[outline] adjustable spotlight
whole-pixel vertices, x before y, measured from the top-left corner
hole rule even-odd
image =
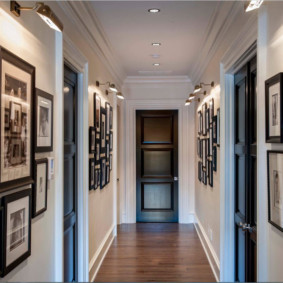
[[[118,96],[116,97],[122,100],[126,99],[125,98],[121,92],[118,92],[116,95]]]
[[[192,93],[190,94],[188,99],[191,101],[194,100],[195,96],[196,95]]]
[[[99,87],[101,86],[99,85],[108,85],[109,86],[109,90],[113,92],[117,93],[118,91],[115,85],[115,84],[108,82],[102,84],[98,81],[96,81],[96,86]]]
[[[63,30],[63,25],[59,19],[53,12],[48,5],[46,5],[42,2],[36,2],[36,4],[32,7],[22,7],[15,1],[10,1],[10,10],[15,16],[20,17],[21,11],[36,11],[39,16],[45,21],[45,23],[49,25],[49,27],[57,31],[62,32]]]
[[[190,99],[187,99],[185,103],[185,106],[189,106],[191,103]]]
[[[204,83],[200,83],[200,84],[195,86],[194,93],[195,93],[199,92],[202,88],[204,86],[209,86],[214,87],[214,81],[213,81],[209,84]]]
[[[200,91],[202,87],[201,85],[196,85],[194,91],[194,93],[196,93]]]
[[[250,2],[245,4],[245,11],[248,12],[259,8],[262,4],[264,0],[251,0]]]

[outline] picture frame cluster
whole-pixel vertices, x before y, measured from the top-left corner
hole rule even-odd
[[[205,185],[209,184],[210,187],[213,187],[213,172],[217,172],[217,149],[220,145],[220,133],[219,129],[220,125],[220,109],[217,109],[217,115],[214,115],[214,100],[215,99],[211,98],[208,104],[204,102],[201,107],[197,114],[198,116],[198,130],[197,145],[198,167],[198,180]]]
[[[3,277],[31,255],[31,220],[47,210],[48,173],[54,172],[54,158],[47,158],[35,159],[35,153],[53,152],[53,96],[35,87],[35,67],[4,48],[0,46],[0,72],[1,76],[0,85],[1,90],[0,107],[0,155],[1,159],[0,168],[0,193],[6,192],[0,201],[0,219],[1,225],[0,242],[1,246],[0,259],[0,276]]]
[[[105,107],[101,107],[101,98],[97,93],[93,93],[93,110],[94,108],[93,125],[89,129],[89,154],[94,155],[89,160],[89,190],[95,190],[98,188],[103,189],[110,181],[110,173],[112,169],[113,157],[112,153],[113,149],[113,109],[109,102],[105,102]]]

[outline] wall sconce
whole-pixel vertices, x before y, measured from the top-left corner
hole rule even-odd
[[[35,6],[31,7],[22,7],[15,1],[10,1],[10,10],[15,16],[20,17],[21,11],[36,11],[39,16],[45,21],[45,23],[49,25],[49,27],[57,31],[62,32],[63,30],[63,25],[59,19],[53,12],[48,5],[46,5],[42,2],[36,2]]]
[[[125,98],[121,92],[119,92],[116,94],[118,99],[124,100]]]
[[[245,11],[248,12],[259,8],[262,4],[264,0],[252,0],[248,2],[245,5]]]
[[[103,83],[98,82],[100,81],[96,81],[96,86],[99,87],[101,86],[99,85],[108,85],[110,91],[117,93],[118,91],[115,85],[115,84],[109,82]],[[106,93],[107,95],[109,94],[107,93]]]
[[[214,81],[213,81],[209,84],[204,83],[200,83],[200,84],[195,86],[194,93],[195,93],[199,92],[202,88],[204,86],[209,86],[214,87]]]
[[[185,103],[185,106],[189,106],[191,104],[191,100],[189,99],[187,99]]]

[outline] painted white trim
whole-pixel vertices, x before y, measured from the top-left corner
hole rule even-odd
[[[190,83],[191,81],[188,76],[127,76],[127,77],[124,81],[124,85],[127,84],[137,84],[142,83],[140,84],[149,83]]]
[[[99,247],[93,257],[90,261],[89,266],[89,274],[91,274],[93,269],[94,269],[93,275],[90,281],[90,282],[94,282],[96,276],[108,251],[111,246],[115,236],[116,225],[113,225],[109,230],[105,236]]]
[[[87,60],[71,41],[65,33],[63,46],[64,54],[64,61],[78,72],[78,126],[78,142],[77,146],[78,154],[78,213],[78,281],[88,281],[89,277],[88,268],[89,265],[88,260],[88,248],[89,244],[88,237],[88,193],[88,149],[88,64]]]
[[[220,88],[221,86],[220,101],[221,116],[220,123],[221,132],[220,143],[221,144],[220,151],[220,281],[234,281],[235,275],[235,244],[234,203],[235,171],[234,148],[234,136],[235,132],[234,119],[234,73],[253,56],[255,55],[254,48],[250,50],[251,45],[257,40],[257,15],[251,17],[238,36],[232,43],[222,59],[220,65]]]
[[[205,252],[210,265],[217,282],[219,282],[220,266],[220,262],[214,249],[203,227],[196,214],[195,215],[195,220],[194,225],[196,229],[198,235],[202,245]]]
[[[125,115],[126,138],[125,146],[126,150],[125,169],[126,173],[125,178],[125,195],[126,201],[125,210],[126,212],[125,223],[136,223],[136,110],[139,110],[174,109],[179,111],[178,116],[179,127],[178,131],[179,149],[179,218],[179,223],[191,223],[192,218],[189,217],[189,213],[194,209],[193,204],[190,205],[190,200],[194,200],[194,166],[190,166],[190,164],[194,164],[194,156],[193,151],[189,157],[188,143],[193,150],[195,140],[194,135],[189,134],[187,129],[189,121],[189,111],[194,111],[194,108],[188,108],[184,106],[184,100],[126,100]],[[189,170],[192,170],[192,174],[188,174]],[[194,120],[190,121],[194,126]]]

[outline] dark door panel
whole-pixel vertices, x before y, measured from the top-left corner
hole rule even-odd
[[[256,196],[256,178],[257,174],[256,161],[256,58],[254,58],[235,74],[234,80],[235,84],[235,175],[235,241],[236,269],[235,280],[240,282],[251,281],[256,281],[256,246],[257,242],[256,227]]]
[[[158,110],[160,111],[137,111],[136,115],[137,143],[137,222],[178,222],[178,111]]]
[[[77,281],[77,122],[77,74],[65,65],[64,68],[64,282],[70,282]]]

